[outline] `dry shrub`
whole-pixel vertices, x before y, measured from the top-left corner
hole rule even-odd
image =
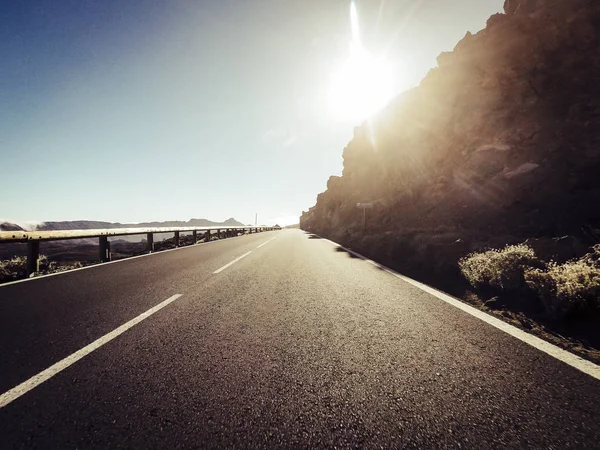
[[[55,261],[50,261],[45,255],[40,256],[39,273],[42,274],[47,274],[65,271],[69,270],[84,267],[80,262],[63,263],[59,263]]]
[[[528,245],[518,244],[501,249],[471,254],[459,261],[460,269],[467,280],[476,288],[490,287],[504,291],[515,291],[529,288],[536,296],[549,316],[558,319],[568,316],[587,313],[600,310],[600,244],[593,247],[591,252],[581,258],[561,264],[553,262],[546,264],[537,257]]]
[[[533,269],[526,272],[525,277],[527,284],[536,294],[542,303],[547,313],[554,318],[560,318],[570,315],[583,314],[598,310],[600,306],[600,247],[596,246],[593,252],[580,259],[561,264],[551,263],[546,270]]]
[[[502,249],[494,249],[479,253],[473,253],[459,260],[459,266],[462,273],[472,286],[477,288],[490,287],[504,291],[520,290],[526,287],[524,275],[526,271],[536,268],[544,268],[545,264],[537,258],[532,248],[523,244],[509,245]]]
[[[585,262],[589,265],[594,267],[600,269],[600,244],[596,244],[598,245],[593,246],[591,252],[585,255],[582,259]]]
[[[0,282],[6,282],[26,277],[26,257],[15,257],[7,260],[0,260]]]
[[[27,262],[25,257],[19,256],[6,260],[0,260],[0,283],[26,278],[27,276]],[[39,261],[39,274],[46,274],[64,271],[84,267],[80,262],[75,262],[68,264],[60,264],[54,261],[50,261],[46,256],[41,255]]]

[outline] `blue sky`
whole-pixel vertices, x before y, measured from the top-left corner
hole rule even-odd
[[[207,0],[4,0],[0,6],[0,219],[18,221],[71,220],[82,219],[130,222],[200,218],[223,220],[231,216],[251,224],[257,211],[260,222],[288,222],[315,203],[316,195],[325,189],[328,176],[342,173],[342,151],[358,122],[332,117],[326,105],[331,76],[347,52],[350,39],[349,0]],[[394,77],[395,94],[418,83],[442,51],[451,50],[467,30],[475,32],[484,27],[488,16],[502,9],[503,0],[356,0],[363,44],[373,54],[384,55]]]

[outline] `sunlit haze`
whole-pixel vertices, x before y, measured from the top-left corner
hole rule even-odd
[[[400,74],[395,74],[399,80],[398,89],[394,91],[394,75],[383,57],[374,57],[363,45],[361,40],[359,20],[355,2],[353,0],[350,5],[350,21],[352,37],[349,47],[349,55],[334,72],[331,80],[330,95],[330,108],[334,119],[363,121],[388,103],[396,92],[410,87]]]
[[[2,183],[0,219],[19,222],[81,219],[132,222],[205,218],[218,221],[233,217],[245,223],[253,223],[257,212],[259,223],[293,223],[325,187],[329,175],[342,173],[342,150],[352,137],[353,128],[399,93],[419,83],[442,51],[451,50],[468,30],[475,32],[484,27],[487,18],[502,8],[503,0],[420,1],[346,0],[168,1],[53,1],[4,2],[0,19],[0,179]]]

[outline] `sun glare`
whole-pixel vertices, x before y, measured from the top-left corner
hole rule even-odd
[[[350,18],[352,34],[352,40],[348,57],[342,62],[332,75],[331,84],[329,92],[329,108],[334,118],[341,120],[351,120],[355,121],[364,120],[386,105],[394,95],[394,83],[391,69],[382,58],[374,57],[361,43],[357,10],[354,2],[350,3]]]

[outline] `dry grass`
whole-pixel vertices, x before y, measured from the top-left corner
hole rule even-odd
[[[592,252],[579,259],[560,264],[552,262],[547,264],[539,259],[530,247],[521,244],[506,247],[503,249],[471,254],[459,261],[461,271],[470,284],[477,288],[492,288],[505,292],[529,290],[534,293],[550,317],[561,318],[571,315],[584,314],[600,309],[600,245],[594,247]]]
[[[559,318],[571,315],[583,314],[598,310],[600,306],[600,247],[596,246],[592,252],[580,259],[567,262],[563,264],[550,263],[547,270],[531,269],[525,273],[525,279],[527,284],[536,294],[542,303],[547,313],[553,317]]]
[[[537,258],[532,248],[523,244],[506,246],[502,249],[495,249],[479,253],[472,253],[458,261],[462,273],[472,286],[477,288],[490,287],[503,291],[519,290],[526,286],[524,276],[526,271],[535,268],[545,268],[544,263]]]

